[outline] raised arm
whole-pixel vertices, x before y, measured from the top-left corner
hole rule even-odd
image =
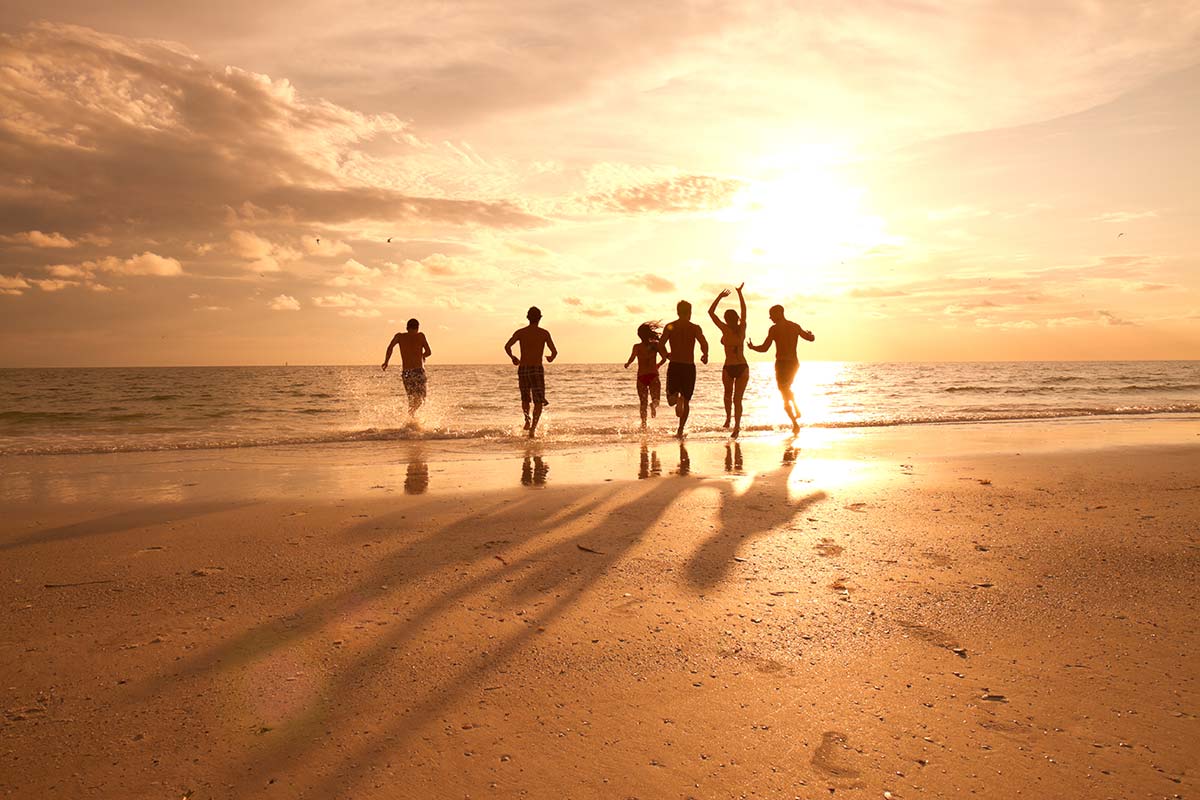
[[[546,343],[549,350],[549,354],[546,359],[548,363],[554,361],[557,356],[558,352],[551,335],[547,330],[546,335]]]
[[[719,318],[715,312],[721,300],[730,294],[729,290],[725,289],[720,292],[708,308],[708,315],[715,325],[723,332],[727,329],[724,324]]]
[[[740,317],[742,329],[744,331],[748,330],[747,309],[743,293],[744,282],[735,288],[736,290],[740,307]]]
[[[513,345],[518,341],[518,336],[516,331],[507,342],[504,347],[506,353],[514,365],[519,365],[520,362],[518,358],[513,355],[512,350]]]
[[[395,347],[399,344],[399,332],[393,336],[393,337],[387,349],[384,360],[381,366],[382,370],[386,371],[390,361],[391,356]]]
[[[701,348],[701,361],[704,365],[708,363],[708,359],[709,345],[700,326],[696,324],[696,336]]]
[[[774,325],[769,330],[766,338],[761,345],[756,346],[747,338],[747,346],[751,349],[757,352],[764,353],[768,351],[774,341]]]

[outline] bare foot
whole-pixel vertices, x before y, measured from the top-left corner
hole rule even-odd
[[[535,438],[535,430],[530,428],[528,436],[531,439]]]
[[[734,428],[731,434],[731,439],[738,439],[740,431],[740,426]]]
[[[527,417],[524,422],[524,430],[530,430],[531,424],[530,420]]]
[[[792,425],[792,429],[794,434],[799,434],[800,428],[798,421],[793,421]]]
[[[652,418],[656,418],[657,414],[657,403],[650,406],[650,413]]]
[[[723,427],[727,429],[730,427],[731,421],[729,417],[728,416],[724,422],[724,423]]]

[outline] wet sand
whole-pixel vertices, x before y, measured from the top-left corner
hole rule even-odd
[[[1021,440],[962,425],[956,447],[929,455],[880,435],[857,441],[748,442],[738,449],[711,442],[637,444],[594,451],[538,449],[470,458],[403,448],[357,448],[329,457],[306,451],[9,460],[2,511],[0,794],[13,797],[545,798],[906,797],[1192,797],[1199,749],[1200,443],[1191,427],[1170,433],[1177,442],[1098,447],[1103,426],[1058,444],[1059,426]]]

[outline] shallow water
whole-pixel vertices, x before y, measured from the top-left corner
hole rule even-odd
[[[383,372],[376,367],[281,367],[38,369],[0,369],[0,455],[241,447],[291,443],[405,439],[507,440],[521,435],[521,416],[515,371],[511,366],[429,366],[429,401],[414,424],[409,422],[399,370]],[[1184,415],[1200,413],[1200,361],[1157,362],[803,363],[794,386],[806,426],[847,427],[1125,415]],[[552,364],[546,368],[549,405],[542,424],[543,435],[559,441],[584,443],[639,436],[634,374],[616,365]],[[778,430],[786,423],[770,362],[757,362],[746,394],[743,427],[749,438]],[[724,436],[720,366],[700,367],[689,431],[695,437]],[[652,427],[661,433],[673,429],[673,411],[664,404]]]

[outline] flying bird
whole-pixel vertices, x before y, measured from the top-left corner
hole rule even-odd
[[[390,236],[387,240],[387,243],[391,243],[392,239]]]
[[[1118,234],[1118,238],[1119,238],[1125,235],[1124,232],[1122,232]]]
[[[320,243],[320,237],[316,238],[316,242],[319,246]]]

